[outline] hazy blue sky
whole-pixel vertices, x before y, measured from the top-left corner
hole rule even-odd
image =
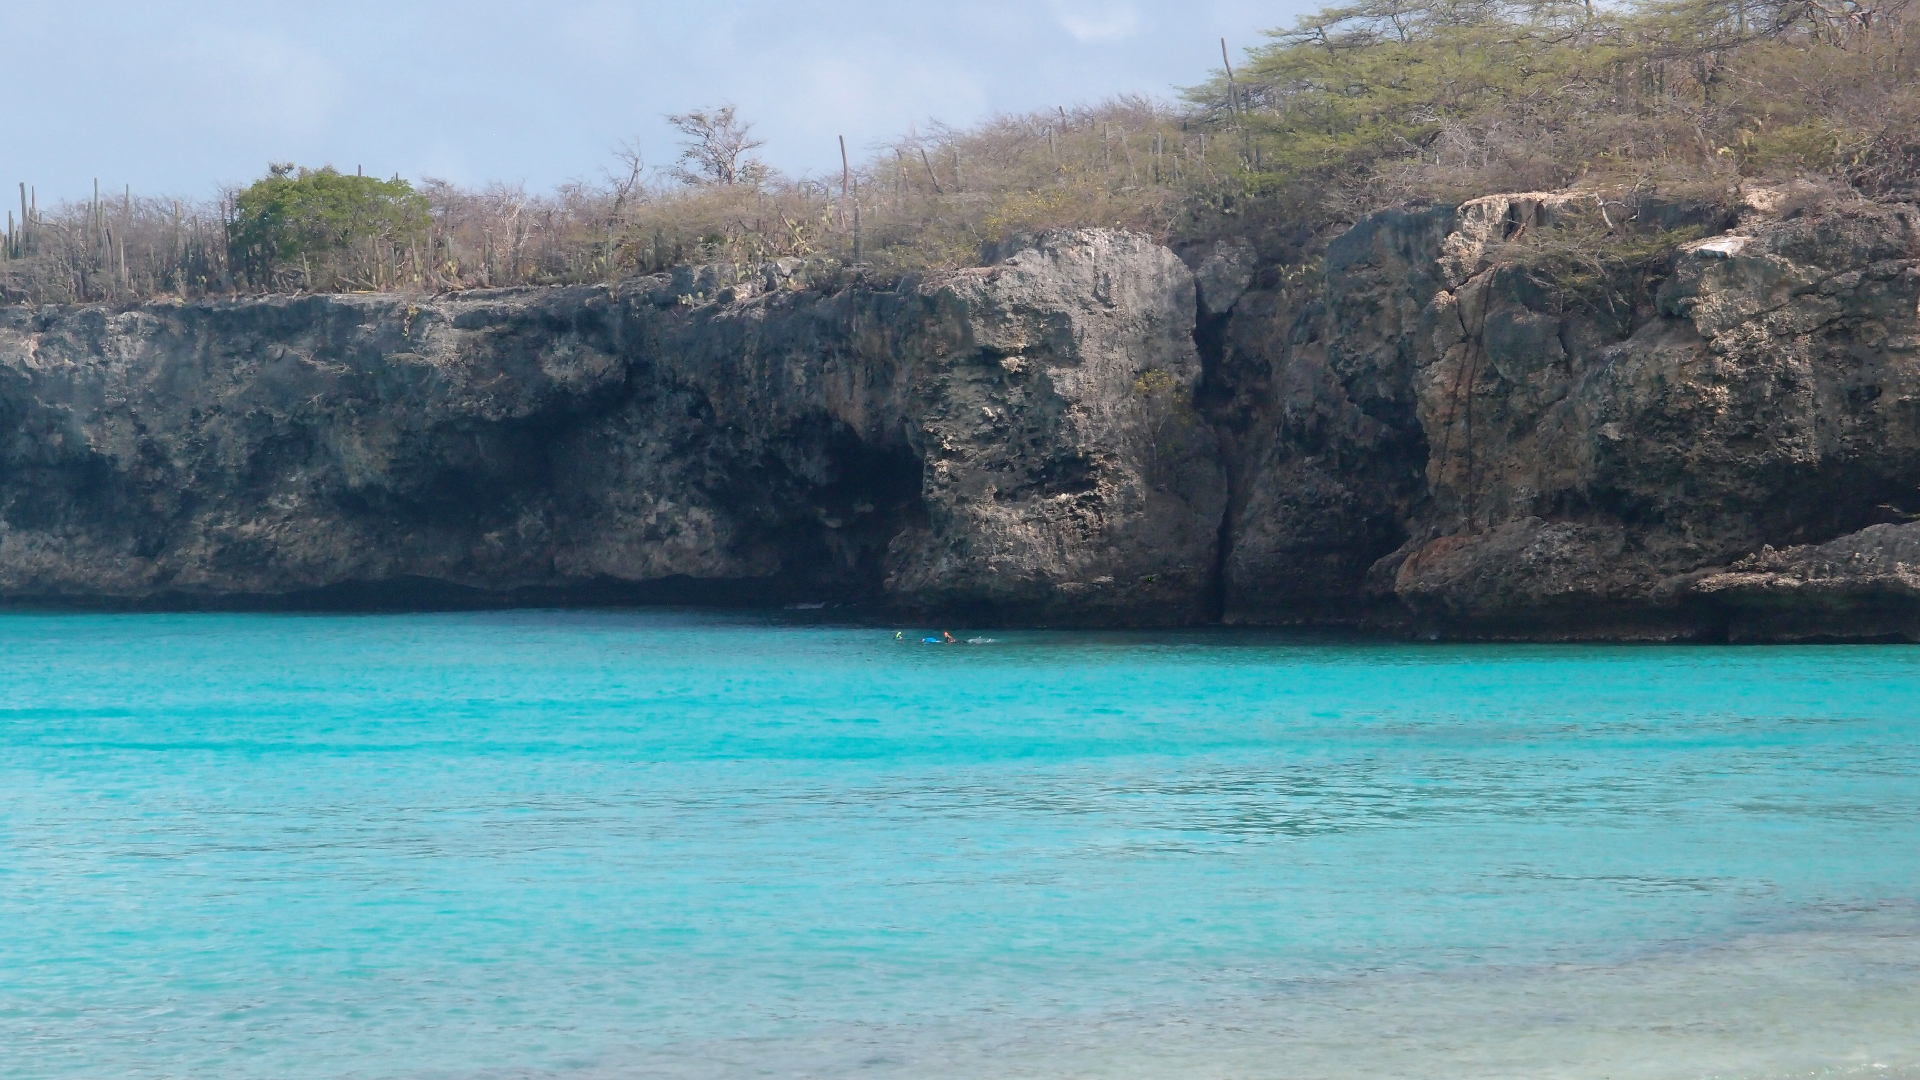
[[[490,0],[107,2],[8,0],[3,21],[8,48],[0,79],[10,115],[0,142],[0,181],[28,180],[46,201],[82,195],[96,176],[107,189],[204,195],[218,182],[250,179],[273,159],[474,182],[500,178],[542,189],[567,178],[596,175],[620,139],[639,137],[651,163],[666,164],[675,151],[661,114],[732,99],[769,142],[762,156],[791,173],[837,170],[836,134],[861,148],[932,117],[952,122],[1129,92],[1169,95],[1217,66],[1222,35],[1239,50],[1311,6],[1298,0],[1008,0],[667,3],[644,0],[559,0],[538,4]]]

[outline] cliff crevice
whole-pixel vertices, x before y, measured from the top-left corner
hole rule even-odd
[[[876,286],[813,287],[803,263],[694,267],[610,286],[501,290],[434,296],[309,296],[0,312],[0,595],[15,602],[175,605],[498,602],[831,602],[890,617],[1052,625],[1331,624],[1464,637],[1826,640],[1920,636],[1910,523],[1920,504],[1920,210],[1864,203],[1797,214],[1644,203],[1618,221],[1588,194],[1532,193],[1373,214],[1330,243],[1315,275],[1264,263],[1244,238],[1176,253],[1135,235],[1093,229],[1043,236],[991,265]],[[1630,288],[1538,261],[1576,247],[1595,206],[1613,238],[1694,236],[1687,243],[1646,244]]]

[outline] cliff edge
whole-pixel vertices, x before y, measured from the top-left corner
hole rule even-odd
[[[706,267],[605,287],[512,290],[415,300],[391,295],[278,297],[139,307],[11,310],[0,324],[0,413],[10,437],[0,452],[0,593],[13,599],[188,604],[248,601],[373,603],[447,600],[861,602],[892,610],[1028,622],[1184,624],[1207,619],[1226,487],[1211,431],[1190,406],[1200,368],[1193,340],[1193,276],[1171,252],[1136,236],[1091,231],[1055,236],[996,265],[887,289],[809,290],[798,266]]]
[[[1331,245],[1324,289],[1304,302],[1249,292],[1222,333],[1221,366],[1233,380],[1233,435],[1246,450],[1236,468],[1227,618],[1262,623],[1285,611],[1322,619],[1369,604],[1367,619],[1434,635],[1530,639],[1855,639],[1920,635],[1904,561],[1920,499],[1920,216],[1913,207],[1860,204],[1784,218],[1750,206],[1731,221],[1696,207],[1640,207],[1709,235],[1681,246],[1636,304],[1559,289],[1506,258],[1517,235],[1549,232],[1588,195],[1531,194],[1491,197],[1455,207],[1374,215]]]
[[[1640,205],[1633,212],[1700,235],[1658,266],[1639,300],[1560,289],[1511,257],[1515,237],[1552,231],[1586,195],[1526,194],[1371,215],[1333,243],[1317,278],[1294,280],[1236,239],[1176,254],[1133,234],[1094,230],[1050,235],[995,265],[879,286],[814,287],[798,263],[692,268],[614,286],[406,296],[308,296],[0,313],[0,595],[10,600],[117,604],[828,601],[900,616],[1046,625],[1327,624],[1481,638],[1782,640],[1920,638],[1920,431],[1920,210],[1864,203],[1797,214]]]

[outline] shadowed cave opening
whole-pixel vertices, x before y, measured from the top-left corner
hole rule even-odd
[[[838,421],[819,421],[779,441],[753,461],[728,471],[727,485],[711,494],[745,526],[741,546],[776,551],[780,570],[763,585],[783,601],[864,604],[877,601],[882,593],[888,544],[905,528],[926,523],[926,510],[921,497],[924,462],[904,441],[874,443]]]

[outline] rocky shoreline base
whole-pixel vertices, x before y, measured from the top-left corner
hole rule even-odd
[[[0,310],[0,598],[11,606],[348,608],[665,603],[747,605],[830,602],[873,617],[1042,626],[1324,625],[1445,638],[1569,640],[1913,640],[1920,629],[1920,210],[1865,203],[1784,217],[1758,198],[1736,213],[1644,204],[1631,209],[1647,228],[1698,232],[1637,296],[1564,288],[1514,254],[1522,237],[1552,232],[1591,196],[1534,193],[1371,215],[1334,242],[1314,275],[1285,275],[1241,239],[1175,251],[1133,234],[1091,229],[1032,238],[992,265],[885,284],[819,278],[803,263],[695,267],[620,284],[451,294],[284,296],[136,306]]]

